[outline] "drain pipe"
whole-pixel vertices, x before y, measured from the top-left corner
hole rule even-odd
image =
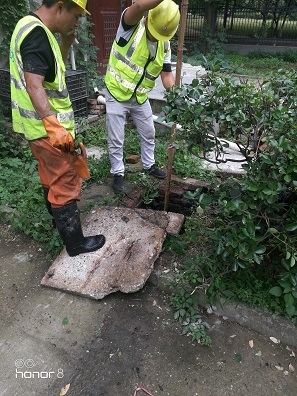
[[[74,45],[72,44],[70,48],[70,57],[72,70],[76,70],[76,65],[75,56]],[[77,39],[75,37],[75,44],[78,45],[79,45],[79,43]]]
[[[99,104],[106,105],[106,101],[104,96],[102,95],[98,95],[97,99],[97,103]],[[99,91],[97,87],[94,88],[95,93],[99,93]]]
[[[181,21],[179,29],[177,56],[175,83],[176,86],[180,87],[181,83],[181,71],[183,51],[186,22],[188,6],[188,0],[182,0],[181,7]],[[167,211],[168,207],[170,188],[172,172],[172,167],[174,156],[174,149],[173,144],[176,138],[176,124],[173,124],[171,128],[171,135],[169,144],[168,149],[168,160],[167,173],[166,186],[164,200],[164,211]]]

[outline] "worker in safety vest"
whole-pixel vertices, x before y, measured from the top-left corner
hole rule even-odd
[[[13,128],[15,132],[23,134],[38,162],[38,170],[48,210],[52,216],[70,256],[95,251],[104,245],[106,238],[102,235],[84,237],[82,230],[77,202],[80,198],[82,178],[89,176],[86,161],[86,151],[81,143],[82,154],[78,155],[75,149],[74,114],[65,80],[65,64],[71,46],[75,39],[79,19],[85,11],[87,0],[43,0],[42,5],[34,12],[20,19],[15,28],[11,38],[10,57],[11,91]],[[59,33],[61,40],[59,45],[55,37],[54,33]]]
[[[171,68],[171,59],[170,40],[177,31],[180,18],[179,6],[171,0],[137,0],[132,5],[124,10],[111,51],[105,79],[105,83],[107,90],[106,97],[106,121],[108,136],[108,148],[111,165],[111,172],[113,176],[113,188],[115,192],[124,192],[124,168],[123,157],[124,129],[127,113],[131,115],[140,136],[141,148],[141,158],[144,172],[164,180],[167,175],[163,170],[157,168],[154,157],[155,139],[155,131],[152,110],[148,98],[148,93],[154,88],[156,79],[160,75],[164,88],[171,88],[175,83]],[[147,17],[143,16],[148,12]]]

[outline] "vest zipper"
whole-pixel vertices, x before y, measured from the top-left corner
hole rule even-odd
[[[137,89],[142,82],[144,78],[145,72],[148,65],[153,59],[148,58],[148,59],[144,67],[144,71],[142,76],[136,86],[134,91],[134,95],[136,93]]]

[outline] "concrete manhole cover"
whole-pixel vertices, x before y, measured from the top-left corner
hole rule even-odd
[[[53,263],[41,281],[42,285],[90,297],[96,299],[101,299],[108,294],[118,291],[126,293],[136,292],[142,288],[153,270],[154,263],[160,253],[167,233],[178,233],[184,221],[184,216],[179,214],[152,210],[106,207],[97,207],[85,219],[83,225],[84,235],[104,234],[106,238],[106,244],[98,251],[69,258],[65,248]]]

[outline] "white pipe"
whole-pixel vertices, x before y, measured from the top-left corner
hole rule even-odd
[[[97,97],[97,103],[100,104],[106,105],[106,101],[104,96],[100,95]],[[96,86],[94,89],[96,93],[96,87],[98,92],[98,88]]]
[[[70,54],[71,64],[72,70],[76,70],[76,68],[75,55],[73,46],[72,44],[70,50]]]
[[[155,123],[156,122],[160,124],[162,124],[167,127],[170,128],[171,128],[171,124],[169,124],[164,121],[159,121],[159,116],[153,115],[153,119]],[[181,130],[182,130],[182,126],[178,124],[176,124],[176,129]]]

